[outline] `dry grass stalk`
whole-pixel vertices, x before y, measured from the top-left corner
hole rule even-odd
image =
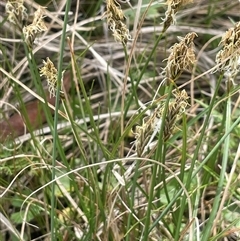
[[[125,46],[127,42],[129,40],[131,40],[131,36],[129,33],[129,31],[126,26],[123,22],[125,19],[124,13],[123,12],[120,7],[119,3],[118,3],[114,0],[107,0],[106,3],[107,11],[104,13],[103,17],[107,17],[107,23],[109,27],[113,34],[113,36],[117,42],[122,42]]]
[[[165,68],[164,69],[163,73],[165,76],[165,80],[163,80],[167,83],[177,80],[184,70],[191,70],[191,68],[195,62],[196,60],[194,50],[194,44],[193,40],[198,35],[194,32],[192,32],[187,34],[184,38],[180,38],[180,43],[177,43],[172,46],[170,55],[167,59],[167,64]]]
[[[149,146],[160,130],[164,111],[165,107],[165,103],[161,104],[163,105],[158,106],[150,117],[144,117],[142,126],[137,126],[134,134],[136,139],[135,143],[138,156],[142,156],[149,147]],[[164,141],[167,141],[173,132],[177,122],[185,111],[188,104],[187,100],[189,98],[185,90],[180,91],[175,89],[172,93],[174,97],[174,99],[170,101],[167,108],[167,112],[165,118],[165,122],[164,126],[163,137]]]
[[[170,25],[175,23],[176,21],[176,14],[182,6],[186,5],[193,2],[193,0],[167,0],[166,4],[167,4],[168,7],[166,12],[165,13],[165,18],[163,20],[163,32],[164,32],[168,29]]]
[[[225,72],[225,76],[227,77],[227,81],[232,82],[235,86],[234,81],[234,79],[236,76],[240,69],[240,22],[237,22],[234,27],[229,29],[222,37],[222,39],[219,44],[223,46],[223,49],[219,51],[217,55],[216,56],[216,64],[220,64],[219,69],[220,70]]]

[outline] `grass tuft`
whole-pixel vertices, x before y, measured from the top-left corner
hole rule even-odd
[[[5,0],[0,3],[0,28],[0,151],[0,240],[33,240],[130,241],[134,240],[149,241],[215,241],[236,241],[240,239],[239,190],[240,153],[239,62],[240,55],[239,40],[239,3],[225,0],[213,1],[153,1],[119,1],[115,0],[99,1],[19,1]]]

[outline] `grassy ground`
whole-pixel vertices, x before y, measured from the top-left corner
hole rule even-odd
[[[142,240],[187,240],[191,241],[240,240],[240,175],[240,138],[239,57],[240,49],[239,2],[223,0],[196,1],[185,5],[186,1],[134,1],[130,4],[126,1],[52,1],[45,3],[39,0],[39,4],[46,4],[47,8],[38,10],[39,5],[35,1],[27,0],[22,4],[26,7],[25,12],[20,2],[0,1],[0,106],[0,241],[31,240],[103,240],[125,241]]]

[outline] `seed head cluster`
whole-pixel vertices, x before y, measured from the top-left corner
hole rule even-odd
[[[186,5],[193,2],[193,0],[167,0],[166,4],[167,4],[168,7],[166,12],[165,13],[165,18],[163,20],[163,32],[164,32],[168,29],[170,25],[175,23],[176,21],[176,14],[182,6]]]
[[[176,89],[172,91],[172,93],[174,97],[172,101],[169,104],[167,108],[166,118],[164,128],[164,139],[165,141],[168,140],[173,132],[176,125],[176,122],[180,119],[182,115],[186,110],[187,106],[189,105],[187,101],[190,98],[185,90],[180,91]],[[161,108],[161,114],[162,116],[165,106]]]
[[[137,154],[142,157],[146,151],[146,147],[148,147],[152,140],[156,139],[157,135],[156,134],[160,132],[162,122],[163,114],[166,107],[167,109],[165,118],[165,122],[163,132],[163,140],[166,141],[169,139],[173,132],[177,122],[185,111],[188,104],[187,100],[189,98],[185,90],[180,91],[176,89],[172,92],[173,98],[169,103],[167,107],[165,101],[159,105],[150,116],[143,118],[143,122],[142,125],[136,127],[135,131],[133,131],[136,140],[135,142]]]
[[[58,76],[58,72],[51,60],[48,57],[45,62],[43,59],[43,64],[44,64],[42,68],[40,68],[40,76],[45,76],[47,80],[48,84],[49,94],[50,92],[50,97],[53,96],[53,97],[56,96],[57,80]]]
[[[218,68],[220,71],[224,71],[226,76],[229,78],[227,79],[233,83],[234,83],[234,79],[240,69],[240,22],[237,22],[233,28],[231,28],[223,35],[221,40],[219,44],[223,46],[222,50],[220,50],[216,56],[216,62],[219,66]]]
[[[23,0],[17,0],[19,1],[13,0],[8,0],[6,4],[6,9],[5,9],[8,16],[8,21],[16,25],[20,28],[22,27],[21,25],[23,22],[24,19],[25,21],[28,17],[27,10],[25,6],[23,4]]]
[[[194,32],[190,33],[188,33],[185,37],[180,39],[180,43],[177,43],[172,46],[170,55],[167,59],[167,64],[165,68],[164,69],[163,73],[165,76],[165,82],[173,81],[177,80],[184,70],[191,70],[191,68],[195,62],[196,60],[194,50],[194,44],[193,40],[198,35]]]
[[[23,32],[25,39],[26,42],[29,47],[32,48],[32,46],[37,35],[39,33],[43,32],[47,30],[47,28],[43,20],[43,8],[41,7],[39,7],[37,11],[34,14],[34,18],[32,24],[29,25],[23,28]]]
[[[163,75],[165,76],[164,81],[166,84],[170,83],[174,83],[176,88],[171,93],[173,98],[169,102],[166,106],[166,102],[162,102],[162,97],[158,106],[150,116],[143,118],[143,122],[142,125],[137,126],[134,133],[136,141],[135,140],[136,150],[138,156],[149,155],[148,149],[151,149],[150,153],[152,153],[156,147],[157,144],[153,145],[153,147],[149,148],[151,143],[156,139],[156,134],[160,132],[164,117],[163,136],[163,141],[167,141],[172,134],[176,126],[177,121],[181,118],[182,114],[185,112],[188,105],[188,93],[184,90],[179,90],[176,85],[175,81],[177,80],[184,70],[191,70],[192,65],[194,64],[196,60],[194,50],[194,40],[197,35],[195,32],[192,32],[187,34],[184,38],[180,38],[180,42],[173,45],[171,49],[171,53],[167,59],[167,64],[163,71]]]
[[[25,2],[22,0],[17,1],[15,0],[8,0],[6,4],[6,12],[8,16],[8,21],[12,23],[17,26],[24,36],[24,40],[31,50],[35,39],[37,35],[38,34],[47,30],[47,28],[43,20],[43,12],[44,8],[39,6],[37,10],[36,12],[35,10],[33,21],[30,25],[23,27],[24,26],[24,22],[23,21],[28,19],[28,17],[27,10],[23,4]]]
[[[127,41],[132,39],[128,29],[123,21],[125,20],[125,17],[123,12],[120,7],[119,3],[118,3],[114,0],[107,0],[106,2],[106,6],[107,10],[104,14],[104,15],[102,16],[107,18],[107,23],[109,27],[113,34],[113,36],[117,42],[120,42],[126,45]]]

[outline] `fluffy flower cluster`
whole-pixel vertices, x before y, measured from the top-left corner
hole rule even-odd
[[[183,71],[184,70],[190,70],[196,60],[195,57],[194,48],[194,44],[193,42],[194,38],[198,35],[194,32],[190,33],[188,33],[184,38],[180,38],[180,43],[177,43],[172,46],[170,55],[167,59],[167,64],[165,68],[164,69],[163,73],[165,76],[165,82],[174,81],[176,81]]]
[[[34,18],[32,24],[29,25],[23,28],[23,32],[25,39],[26,42],[29,47],[32,48],[33,43],[38,33],[39,33],[43,32],[47,30],[47,28],[43,20],[43,8],[39,7],[37,11],[34,14]]]
[[[107,17],[107,23],[109,27],[109,28],[112,32],[114,37],[117,42],[121,42],[125,45],[129,39],[130,40],[131,40],[131,36],[129,33],[129,31],[126,26],[123,22],[125,18],[124,14],[119,5],[115,0],[107,0],[106,2],[107,10],[104,14],[103,17]]]
[[[142,125],[136,126],[135,132],[133,131],[136,141],[135,140],[136,149],[138,156],[143,156],[148,150],[154,139],[156,140],[157,135],[160,131],[163,115],[165,108],[167,108],[167,110],[165,118],[165,122],[163,132],[163,140],[166,141],[168,140],[174,131],[177,122],[185,111],[188,105],[188,95],[185,90],[180,91],[176,88],[172,93],[174,98],[169,102],[168,106],[166,106],[165,102],[160,103],[151,115],[144,118]],[[153,149],[154,151],[154,146]]]
[[[165,32],[172,23],[173,25],[176,21],[176,14],[182,6],[186,5],[193,2],[193,0],[167,0],[166,4],[167,4],[168,7],[166,12],[165,13],[165,18],[163,20],[163,32]]]
[[[51,60],[48,58],[47,57],[47,61],[42,60],[44,65],[41,69],[40,67],[40,76],[45,76],[47,80],[48,84],[49,94],[50,92],[50,97],[53,96],[54,98],[55,94],[57,85],[57,80],[58,72]]]
[[[222,39],[219,44],[223,46],[222,50],[220,50],[216,56],[216,62],[219,66],[218,69],[225,72],[225,75],[229,78],[227,79],[233,83],[234,83],[234,79],[240,69],[240,22],[237,22],[234,27],[229,29],[222,37]]]
[[[20,28],[21,28],[20,23],[22,24],[23,20],[26,20],[28,17],[27,10],[23,4],[23,0],[17,0],[19,1],[13,0],[8,0],[8,2],[6,4],[6,12],[8,16],[8,21],[16,25]]]

